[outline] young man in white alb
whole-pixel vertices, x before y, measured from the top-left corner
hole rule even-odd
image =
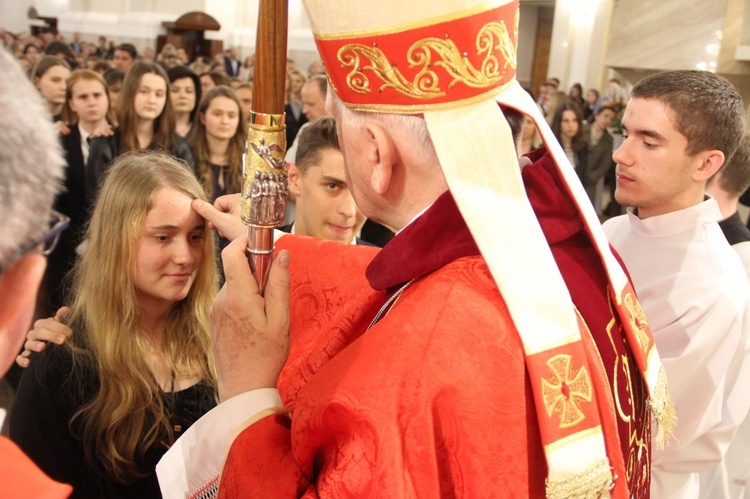
[[[716,201],[705,194],[706,184],[738,147],[744,129],[744,111],[741,98],[729,82],[709,72],[677,71],[647,77],[634,87],[622,122],[626,138],[613,157],[617,165],[616,201],[629,207],[628,214],[609,220],[604,226],[608,239],[626,262],[668,376],[670,392],[677,410],[675,437],[663,451],[653,451],[651,490],[653,498],[698,497],[698,474],[719,464],[738,425],[750,406],[750,393],[737,387],[741,378],[747,376],[747,331],[745,313],[749,287],[743,266],[716,223],[722,218]]]

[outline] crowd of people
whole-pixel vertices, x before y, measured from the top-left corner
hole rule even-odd
[[[617,79],[611,79],[603,95],[595,88],[588,89],[584,98],[582,85],[578,83],[572,84],[567,94],[558,88],[560,84],[559,79],[553,77],[545,81],[539,88],[537,104],[564,150],[584,186],[597,213],[602,220],[622,214],[623,208],[616,200],[614,194],[616,186],[615,163],[612,159],[614,148],[613,133],[621,134],[620,120],[629,96]],[[536,128],[527,120],[528,127],[523,134],[520,151],[527,153],[541,145],[541,138],[536,132]]]
[[[0,437],[0,479],[12,497],[550,497],[739,498],[749,482],[750,400],[743,383],[750,375],[750,233],[736,210],[750,183],[750,143],[741,96],[727,80],[707,71],[669,71],[642,79],[628,92],[614,79],[603,93],[574,84],[566,94],[555,77],[544,82],[537,97],[514,81],[515,51],[488,48],[507,70],[463,84],[449,65],[459,52],[429,66],[431,86],[411,85],[408,64],[377,67],[406,60],[405,39],[449,36],[441,19],[455,23],[449,46],[472,46],[483,23],[515,20],[514,9],[473,0],[474,10],[457,12],[453,0],[425,0],[423,9],[398,9],[398,0],[385,0],[378,10],[362,12],[360,2],[306,5],[323,56],[338,57],[367,31],[372,66],[346,67],[298,69],[287,59],[285,156],[290,199],[264,294],[246,264],[247,235],[239,213],[254,71],[253,55],[240,62],[233,48],[188,62],[185,50],[167,43],[158,54],[99,37],[98,44],[46,34],[36,37],[0,32],[0,114],[13,118],[0,133],[0,215],[9,227],[0,247],[0,373],[15,359],[15,403],[9,415],[11,442]],[[462,53],[462,64],[478,75],[479,54]],[[614,131],[622,132],[622,145],[615,150]]]
[[[231,48],[210,60],[200,57],[188,64],[184,50],[168,44],[157,54],[147,51],[140,55],[131,44],[113,45],[100,38],[101,50],[75,36],[69,45],[62,38],[15,36],[3,32],[3,44],[39,94],[46,109],[36,117],[54,124],[67,166],[53,208],[66,223],[49,258],[34,314],[38,320],[29,337],[53,340],[54,348],[36,342],[34,350],[46,350],[39,360],[30,364],[30,348],[18,360],[19,365],[31,367],[21,380],[14,370],[5,378],[18,390],[10,419],[12,437],[49,476],[74,486],[76,497],[160,497],[154,467],[169,446],[202,415],[216,405],[217,387],[209,338],[208,309],[223,275],[216,255],[230,240],[213,236],[199,213],[214,204],[239,206],[248,119],[252,104],[253,56],[240,65]],[[286,140],[301,150],[294,163],[289,163],[290,190],[298,205],[281,231],[355,244],[372,245],[358,238],[364,219],[347,187],[334,121],[324,116],[325,88],[313,98],[303,90],[309,75],[288,60]],[[316,90],[325,77],[311,74]],[[118,223],[112,223],[112,213],[118,213]],[[193,200],[206,206],[190,207]],[[322,72],[319,63],[310,69]]]

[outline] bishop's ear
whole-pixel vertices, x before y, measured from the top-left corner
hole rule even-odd
[[[368,138],[370,145],[368,149],[368,159],[371,163],[372,167],[370,181],[372,189],[378,194],[383,195],[387,192],[392,180],[393,171],[398,155],[395,144],[390,134],[378,122],[370,122],[366,125]]]

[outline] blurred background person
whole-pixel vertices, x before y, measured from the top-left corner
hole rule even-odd
[[[203,95],[207,94],[209,90],[213,89],[214,87],[223,85],[226,86],[231,86],[231,82],[225,73],[219,71],[211,70],[200,75],[201,91]]]
[[[311,78],[317,75],[325,75],[325,68],[320,60],[313,60],[308,67],[308,77]]]
[[[113,64],[118,69],[125,72],[138,60],[138,54],[135,46],[129,43],[124,43],[117,46],[114,50]]]
[[[190,138],[190,144],[196,163],[196,170],[208,197],[212,202],[221,195],[240,192],[242,185],[242,156],[244,152],[246,135],[242,125],[242,115],[240,103],[232,88],[220,86],[209,91],[201,101],[194,130]]]
[[[545,102],[543,108],[546,112],[545,117],[551,128],[557,110],[562,104],[568,100],[565,92],[557,90],[552,90],[546,94]]]
[[[251,82],[246,82],[240,84],[235,90],[236,95],[240,103],[242,113],[243,125],[243,130],[246,130],[249,123],[250,114],[252,106],[252,92],[253,88]]]
[[[111,106],[116,112],[119,108],[119,97],[125,75],[124,71],[114,68],[112,68],[104,74],[104,78],[108,86]]]
[[[32,65],[35,64],[42,54],[42,53],[38,46],[33,43],[28,43],[23,46],[23,55],[28,58]]]
[[[587,89],[586,95],[584,100],[583,113],[584,120],[588,122],[592,119],[591,116],[593,115],[596,104],[599,98],[599,91],[593,88]]]
[[[614,144],[612,135],[607,131],[615,117],[615,110],[606,106],[600,108],[594,116],[591,124],[585,124],[583,128],[584,132],[584,139],[588,145],[588,164],[584,184],[587,193],[598,215],[603,215],[603,199],[605,178],[615,170],[615,163],[612,157]]]
[[[175,125],[174,112],[169,101],[170,97],[168,76],[163,68],[155,62],[139,61],[126,73],[118,105],[118,125],[111,136],[99,137],[92,141],[86,171],[86,191],[91,196],[97,192],[102,177],[114,159],[123,153],[133,151],[160,150],[184,161],[190,168],[194,168],[193,156],[185,141],[175,133]]]
[[[253,54],[246,57],[242,65],[239,70],[238,76],[241,81],[245,82],[249,82],[253,80],[254,71],[255,55]]]
[[[533,121],[530,117],[524,116],[523,128],[517,148],[519,156],[522,155],[527,154],[539,147],[542,143],[541,137]]]
[[[581,83],[576,83],[571,86],[568,95],[568,100],[576,104],[583,110],[584,104],[585,102],[583,96],[583,91]]]
[[[85,190],[85,167],[89,152],[89,138],[95,131],[110,127],[114,124],[114,112],[110,107],[106,83],[98,73],[86,69],[74,71],[67,80],[66,100],[61,119],[67,124],[66,132],[59,134],[68,165],[65,172],[64,189],[56,198],[55,209],[70,218],[69,228],[61,235],[56,251],[50,254],[45,279],[46,300],[42,300],[35,316],[46,317],[52,315],[64,304],[69,282],[68,276],[77,258],[76,248],[81,244],[85,224],[88,220],[89,210],[86,200],[91,197]]]
[[[285,111],[286,119],[286,139],[289,146],[293,143],[296,136],[302,126],[309,121],[302,111],[302,102],[301,91],[307,80],[304,74],[298,70],[294,70],[289,72],[287,76],[288,86],[286,97]]]
[[[181,65],[172,68],[167,71],[170,82],[170,94],[171,104],[174,111],[176,127],[175,128],[176,133],[183,138],[188,137],[194,125],[197,109],[201,99],[201,86],[199,77],[187,67]]]
[[[556,109],[552,122],[551,128],[556,138],[562,147],[568,159],[576,171],[582,183],[585,183],[588,165],[588,147],[584,139],[582,124],[581,111],[577,105],[569,101],[563,101]]]
[[[60,120],[63,106],[65,104],[66,90],[66,81],[70,73],[70,66],[65,60],[49,55],[45,55],[38,59],[32,70],[31,78],[33,83],[40,92],[42,96],[45,100],[53,120],[56,122]]]

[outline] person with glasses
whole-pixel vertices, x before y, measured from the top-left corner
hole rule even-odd
[[[75,332],[63,346],[50,344],[23,374],[11,416],[10,437],[53,478],[74,485],[74,497],[160,497],[154,465],[181,433],[216,404],[214,372],[209,331],[209,310],[218,287],[213,238],[204,220],[190,207],[193,199],[206,199],[203,188],[186,165],[164,154],[124,154],[113,164],[104,182],[87,231],[88,248],[74,269],[72,304],[64,325]]]
[[[3,235],[0,239],[0,376],[6,374],[20,348],[34,311],[36,297],[46,266],[44,252],[52,248],[57,237],[64,227],[66,221],[52,213],[52,205],[62,180],[65,162],[49,112],[21,68],[7,51],[0,50],[0,114],[7,122],[0,130],[0,168],[3,173],[0,179],[0,218],[3,224]],[[5,437],[0,436],[0,480],[3,495],[7,497],[36,497],[65,498],[70,494],[70,486],[54,481],[44,474],[20,448]],[[0,408],[0,425],[5,418],[5,410]],[[53,223],[50,228],[46,222],[52,216]]]

